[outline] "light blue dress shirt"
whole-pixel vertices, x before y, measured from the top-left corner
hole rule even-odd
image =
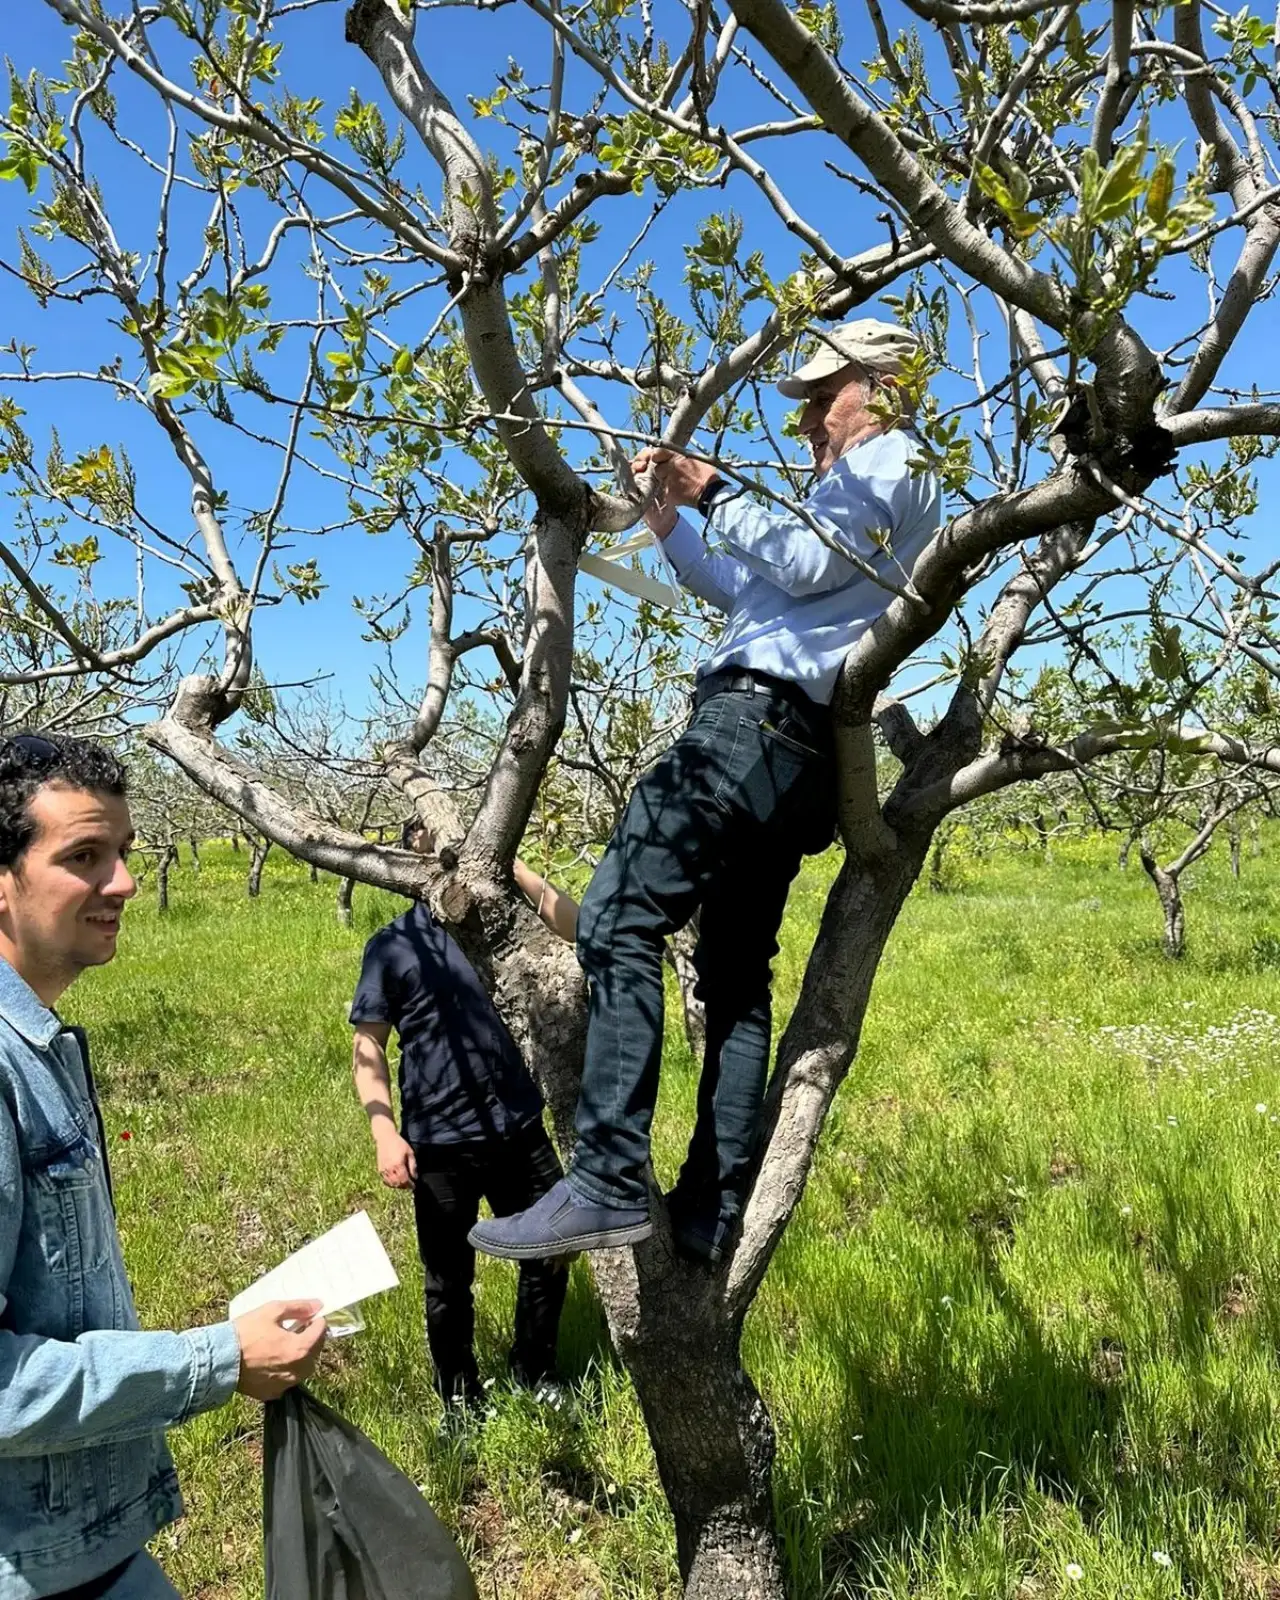
[[[726,625],[699,677],[728,667],[745,668],[797,683],[818,703],[830,703],[844,656],[885,608],[893,596],[829,547],[801,517],[782,509],[722,495],[706,521],[725,548],[714,551],[683,516],[660,546],[682,586],[728,615]],[[942,495],[934,473],[911,470],[910,461],[920,453],[919,441],[909,432],[894,430],[857,443],[821,478],[805,502],[805,511],[834,539],[899,587],[942,523]]]

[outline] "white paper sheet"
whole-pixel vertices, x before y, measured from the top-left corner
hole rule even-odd
[[[399,1286],[399,1279],[366,1212],[360,1211],[305,1246],[230,1301],[229,1314],[233,1319],[272,1300],[317,1300],[334,1336],[357,1331],[365,1324],[351,1309],[367,1298]]]

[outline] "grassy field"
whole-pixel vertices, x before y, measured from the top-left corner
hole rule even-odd
[[[1053,861],[1015,850],[982,863],[956,858],[949,893],[916,892],[886,954],[859,1060],[841,1095],[810,1186],[747,1326],[747,1360],[779,1423],[778,1503],[796,1597],[1280,1596],[1280,1250],[1275,1222],[1280,1187],[1280,840],[1231,880],[1223,857],[1202,864],[1188,893],[1189,958],[1175,966],[1160,956],[1157,902],[1138,868],[1121,874],[1107,846],[1058,846]],[[83,980],[66,1011],[90,1027],[114,1152],[123,1234],[144,1323],[163,1327],[219,1318],[230,1295],[309,1237],[361,1206],[376,1219],[404,1281],[372,1309],[369,1332],[331,1352],[316,1387],[382,1444],[458,1531],[487,1596],[654,1600],[676,1594],[672,1535],[634,1398],[609,1354],[583,1265],[576,1265],[560,1351],[578,1396],[572,1410],[553,1415],[497,1388],[494,1416],[470,1447],[436,1440],[408,1204],[380,1186],[349,1077],[348,1001],[364,938],[403,904],[359,889],[353,930],[336,926],[332,883],[273,857],[260,901],[244,898],[245,856],[211,846],[199,877],[184,864],[163,920],[147,884],[129,917],[117,963]],[[255,1408],[239,1401],[174,1436],[190,1514],[158,1546],[169,1575],[190,1600],[248,1600],[261,1594],[259,1425]],[[663,1178],[673,1176],[692,1113],[693,1073],[678,1030],[670,1027],[656,1158]],[[777,974],[781,1016],[798,984],[831,862],[814,863],[794,894]],[[514,1275],[492,1261],[480,1268],[481,1368],[502,1372]]]

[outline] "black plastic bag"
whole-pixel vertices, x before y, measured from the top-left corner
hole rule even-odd
[[[265,1406],[264,1475],[266,1600],[476,1600],[475,1584],[455,1542],[413,1484],[360,1431],[298,1386]]]

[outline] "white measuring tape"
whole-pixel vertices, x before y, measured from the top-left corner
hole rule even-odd
[[[682,602],[680,590],[641,571],[621,564],[636,553],[653,547],[653,537],[647,529],[606,550],[583,554],[578,563],[579,570],[627,593],[670,609],[678,608]]]

